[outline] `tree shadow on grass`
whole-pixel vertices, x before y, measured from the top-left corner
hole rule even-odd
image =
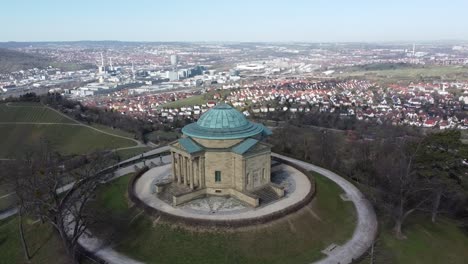
[[[54,231],[50,231],[46,237],[41,241],[39,242],[39,246],[33,251],[31,253],[31,258],[34,258],[38,253],[51,239],[54,234]]]

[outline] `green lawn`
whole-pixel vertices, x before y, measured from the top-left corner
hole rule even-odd
[[[128,183],[130,179],[133,175],[133,173],[125,175],[115,180],[108,183],[103,187],[99,191],[97,195],[96,202],[99,208],[104,208],[102,209],[110,210],[117,213],[121,213],[128,210],[128,201],[126,197]]]
[[[440,217],[434,225],[427,215],[418,214],[410,217],[404,227],[403,231],[407,238],[402,240],[396,238],[389,227],[384,226],[377,241],[375,249],[375,263],[432,264],[444,263],[445,264],[462,264],[467,263],[468,255],[468,234],[463,230],[459,228],[457,222],[448,218]],[[369,256],[358,263],[361,264],[370,263]]]
[[[22,152],[29,145],[39,142],[42,138],[48,140],[51,144],[53,148],[63,154],[85,154],[93,151],[133,146],[136,144],[133,141],[104,134],[83,126],[55,125],[0,125],[0,144],[2,147],[0,150],[0,158],[11,157]]]
[[[0,103],[0,122],[33,122],[56,123],[74,123],[73,121],[45,107],[38,103],[12,103],[8,106],[4,103]]]
[[[320,175],[316,175],[317,186],[318,190],[317,196],[311,204],[299,212],[270,224],[255,228],[233,232],[193,232],[183,229],[176,228],[162,223],[154,224],[153,219],[144,214],[140,215],[131,225],[125,237],[119,240],[118,250],[132,257],[148,263],[307,263],[325,257],[320,251],[332,243],[342,243],[351,237],[355,227],[355,208],[350,202],[343,202],[339,197],[341,190],[337,185]],[[96,201],[101,207],[119,214],[123,214],[128,206],[126,195],[128,176],[105,187],[98,196]],[[320,219],[315,218],[315,213]]]
[[[31,220],[24,221],[25,236],[32,259],[29,263],[37,264],[42,263],[46,264],[51,263],[63,264],[70,263],[70,261],[67,256],[59,238],[49,225],[38,222],[34,223]],[[18,226],[18,217],[10,217],[10,218],[0,221],[0,264],[27,263],[24,259],[23,251],[19,237]]]

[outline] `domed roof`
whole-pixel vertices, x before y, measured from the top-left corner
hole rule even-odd
[[[219,104],[214,107],[202,115],[196,123],[201,127],[210,129],[211,128],[234,128],[244,126],[248,124],[248,121],[243,114],[238,111],[230,106],[226,104]]]
[[[271,132],[261,124],[258,124],[248,121],[244,115],[227,104],[222,103],[217,105],[203,114],[197,122],[188,125],[183,128],[182,131],[185,135],[197,138],[210,139],[234,139],[250,137],[262,133],[270,134]]]

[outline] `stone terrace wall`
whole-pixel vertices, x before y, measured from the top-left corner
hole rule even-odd
[[[313,175],[308,171],[288,161],[273,156],[271,160],[275,160],[292,167],[298,170],[307,176],[311,183],[311,190],[307,196],[303,199],[295,204],[267,215],[248,219],[224,220],[219,220],[199,219],[172,215],[154,208],[141,201],[137,196],[134,191],[135,190],[134,186],[136,182],[149,168],[144,168],[131,178],[128,188],[129,199],[138,207],[144,210],[148,214],[154,217],[160,217],[164,220],[173,223],[191,226],[203,227],[232,228],[248,226],[266,223],[280,218],[297,211],[312,201],[316,193],[316,184]]]

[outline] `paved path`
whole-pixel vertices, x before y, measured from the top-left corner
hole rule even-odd
[[[12,208],[1,212],[0,215],[0,220],[2,220],[10,217],[17,214],[18,213],[18,209],[16,208]]]
[[[378,224],[375,212],[371,204],[355,186],[340,176],[330,171],[314,165],[278,154],[274,153],[271,156],[276,156],[294,163],[308,170],[314,171],[330,179],[340,186],[345,192],[350,201],[354,203],[357,213],[357,217],[358,219],[356,228],[351,239],[344,244],[337,247],[333,250],[329,252],[327,257],[315,263],[326,264],[344,264],[351,263],[353,259],[357,259],[367,252],[377,235]]]
[[[142,156],[145,157],[152,155],[161,153],[169,150],[169,146],[163,146],[158,148],[157,148],[141,154],[128,159],[123,161],[118,164],[121,164],[130,161],[140,159]]]

